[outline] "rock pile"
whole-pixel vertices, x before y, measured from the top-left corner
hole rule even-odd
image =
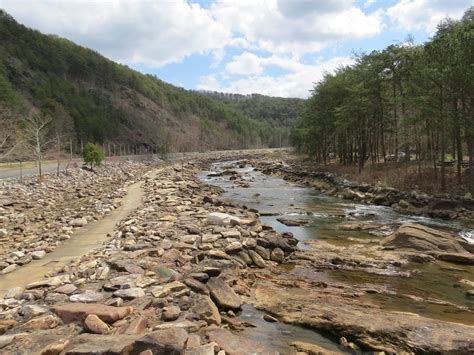
[[[221,189],[203,185],[194,177],[197,167],[188,165],[183,167],[169,167],[146,179],[144,187],[146,197],[143,207],[118,225],[116,232],[103,248],[87,255],[63,268],[57,275],[27,286],[25,290],[12,288],[0,305],[0,341],[0,347],[7,351],[21,348],[28,352],[49,353],[84,354],[89,352],[115,354],[124,353],[183,354],[196,354],[233,353],[245,345],[250,350],[266,351],[263,346],[222,329],[239,323],[229,319],[234,316],[250,293],[246,280],[249,270],[264,268],[270,270],[296,250],[297,241],[290,234],[280,234],[261,225],[256,212],[227,203],[223,206],[218,197]]]

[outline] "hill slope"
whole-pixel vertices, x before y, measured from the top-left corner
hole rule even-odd
[[[0,105],[12,107],[17,117],[24,115],[33,107],[54,118],[54,129],[77,144],[81,141],[102,143],[106,142],[144,146],[173,151],[239,148],[269,145],[276,132],[268,123],[250,118],[241,112],[223,103],[195,92],[182,89],[166,83],[151,75],[145,75],[112,61],[89,49],[84,48],[58,36],[46,35],[17,23],[11,16],[0,10]]]
[[[273,139],[271,143],[276,146],[281,145],[289,145],[289,137],[290,131],[303,108],[306,100],[297,98],[272,97],[259,94],[244,95],[238,94],[217,92],[213,91],[202,91],[203,94],[225,103],[229,106],[239,111],[243,114],[255,120],[263,121],[268,124],[274,129]]]

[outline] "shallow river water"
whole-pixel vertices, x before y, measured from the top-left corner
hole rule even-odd
[[[314,189],[288,182],[280,178],[265,175],[248,166],[244,168],[230,168],[240,173],[249,184],[246,188],[237,186],[226,175],[209,177],[209,173],[223,171],[235,162],[221,162],[211,166],[210,171],[203,171],[200,175],[201,180],[209,184],[222,187],[226,192],[220,197],[260,211],[262,223],[270,225],[279,232],[291,232],[300,241],[299,248],[311,248],[304,241],[309,240],[322,240],[337,245],[349,245],[363,239],[383,238],[400,225],[406,223],[417,223],[458,234],[470,242],[474,242],[474,221],[468,222],[447,221],[417,216],[403,215],[388,207],[362,204],[325,195]],[[408,295],[445,301],[463,307],[474,309],[474,300],[467,297],[464,289],[459,283],[460,278],[474,281],[474,267],[440,262],[429,264],[410,264],[403,266],[402,270],[410,271],[411,276],[407,278],[372,274],[362,271],[339,270],[323,271],[328,279],[353,284],[367,283],[384,286],[393,291],[393,295],[380,294],[363,296],[369,301],[379,305],[388,310],[412,312],[431,318],[474,325],[474,313],[464,311],[453,305],[418,302],[402,295]],[[279,338],[273,343],[283,349],[288,342],[300,339],[327,347],[336,345],[332,342],[311,331],[292,326],[284,331],[261,320],[261,313],[248,306],[241,317],[247,317],[258,323],[260,330],[251,329],[246,335],[257,340]],[[340,230],[339,225],[358,222],[380,224],[384,226],[371,231],[356,231]],[[290,227],[276,221],[281,217],[292,219],[306,219],[311,222],[304,226]]]

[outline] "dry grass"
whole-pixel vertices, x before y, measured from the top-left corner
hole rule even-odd
[[[419,169],[417,161],[399,163],[391,162],[388,163],[368,164],[360,174],[356,165],[346,166],[336,163],[332,163],[328,165],[315,165],[315,170],[332,172],[353,181],[386,187],[393,187],[398,189],[407,191],[414,190],[431,194],[441,194],[440,170],[438,167],[438,178],[436,178],[432,165],[425,163]],[[466,181],[467,177],[463,176],[463,180],[461,184],[458,183],[456,171],[456,167],[446,167],[446,184],[447,188],[445,192],[451,195],[463,195],[468,192]],[[466,175],[464,169],[462,175]]]

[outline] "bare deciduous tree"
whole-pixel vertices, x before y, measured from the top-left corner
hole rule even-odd
[[[51,143],[55,142],[55,139],[49,137],[50,129],[50,123],[52,122],[52,118],[41,113],[35,110],[32,110],[29,115],[22,119],[21,142],[27,153],[33,156],[38,165],[38,172],[41,179],[42,173],[42,161],[46,150]]]

